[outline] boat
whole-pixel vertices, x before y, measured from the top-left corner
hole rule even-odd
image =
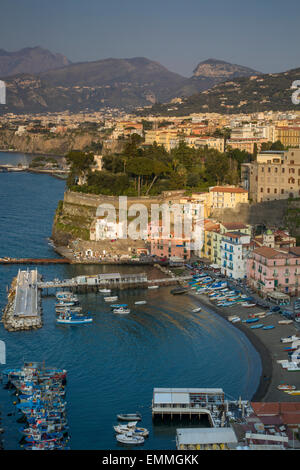
[[[277,324],[287,324],[285,325],[289,324],[292,324],[293,322],[293,320],[281,320],[277,322],[279,323]]]
[[[267,326],[265,326],[264,325],[263,330],[270,330],[275,328],[275,326],[271,325]]]
[[[258,329],[263,327],[263,324],[256,324],[258,325],[254,325],[249,328],[253,329]]]
[[[111,293],[111,289],[104,289],[106,288],[103,289],[99,288],[99,293],[107,294]]]
[[[123,414],[119,414],[117,415],[117,419],[123,421],[140,421],[142,418],[141,414],[137,412],[135,413]]]
[[[119,308],[113,309],[113,313],[120,314],[128,314],[130,313],[130,309],[126,309],[121,307],[122,308]]]
[[[201,311],[201,308],[199,307],[194,309],[191,311],[194,313],[196,313]]]
[[[281,338],[280,341],[284,343],[294,342],[295,341],[300,340],[300,337],[299,337],[295,335],[291,335],[285,338]]]
[[[79,316],[75,314],[67,314],[61,313],[57,319],[57,323],[62,324],[75,324],[73,325],[89,323],[93,322],[93,319],[90,317],[83,316]]]
[[[241,305],[242,306],[247,308],[254,307],[257,305],[254,303],[242,302]]]
[[[124,444],[136,445],[145,443],[144,442],[144,437],[137,435],[136,434],[132,432],[129,432],[125,434],[117,434],[116,437],[117,441]]]
[[[147,289],[157,289],[160,287],[157,285],[152,285],[147,287],[149,288]]]
[[[252,319],[243,320],[243,322],[248,323],[254,323],[259,321],[259,318],[250,318]]]
[[[134,302],[136,306],[137,305],[142,305],[147,304],[147,301],[143,300],[142,301],[138,301]]]
[[[110,306],[112,309],[119,308],[124,308],[128,307],[128,304],[113,304]]]
[[[111,301],[113,302],[118,300],[118,296],[107,296],[109,297],[104,297],[104,301],[107,302],[111,302]]]
[[[130,423],[113,426],[114,429],[117,434],[125,434],[129,432],[133,432],[137,435],[144,436],[142,437],[147,437],[149,436],[149,432],[146,428],[136,427],[137,422],[130,422]]]
[[[176,295],[184,294],[188,292],[188,288],[180,287],[173,289],[169,292],[171,292],[171,294]]]
[[[287,367],[287,371],[300,371],[300,367],[298,363],[297,364],[295,363],[290,363],[292,364]]]
[[[277,386],[278,390],[289,391],[295,390],[296,388],[296,386],[292,385],[285,384],[281,384]]]
[[[82,311],[82,307],[78,306],[73,306],[69,307],[63,306],[65,307],[56,307],[56,311],[57,313],[62,312],[68,311],[73,312],[80,312]]]
[[[294,396],[299,396],[300,394],[300,390],[295,390],[293,391],[285,391],[285,393],[289,393],[287,394]]]

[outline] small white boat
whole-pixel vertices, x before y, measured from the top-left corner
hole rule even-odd
[[[240,317],[236,316],[238,317],[236,317],[232,320],[230,321],[233,323],[235,323],[241,321]]]
[[[152,285],[147,287],[149,288],[147,289],[157,289],[160,287],[157,285]]]
[[[123,421],[132,421],[136,422],[141,420],[142,418],[141,414],[138,412],[134,413],[130,413],[124,414],[125,413],[119,414],[117,415],[117,419]]]
[[[257,305],[254,303],[243,302],[242,304],[241,302],[241,306],[248,308],[253,307],[254,307]]]
[[[194,313],[196,313],[201,311],[201,308],[199,307],[200,308],[196,308],[191,311]]]
[[[129,432],[133,432],[138,435],[143,437],[147,437],[149,436],[149,432],[146,428],[136,427],[137,422],[134,422],[125,424],[120,424],[112,427],[114,428],[114,429],[117,434],[125,434]]]
[[[117,434],[116,437],[117,441],[121,443],[126,444],[134,445],[143,444],[145,439],[144,438],[144,437],[137,435],[132,432],[129,432],[125,434]]]
[[[120,308],[113,309],[113,313],[120,314],[128,314],[130,313],[130,309],[127,309],[122,307]]]
[[[137,301],[136,300],[135,305],[142,305],[147,304],[147,301],[143,300],[141,301]]]
[[[99,288],[99,292],[105,294],[110,294],[111,293],[111,289],[104,289],[106,288],[103,289]]]
[[[118,296],[110,296],[108,297],[104,297],[104,301],[107,302],[116,301],[118,300]]]
[[[277,386],[278,390],[287,391],[292,391],[296,389],[296,386],[292,385],[285,384],[281,384]]]
[[[300,340],[300,337],[299,337],[295,335],[291,336],[289,336],[285,338],[281,338],[280,340],[282,343],[286,343],[293,342],[299,340]]]
[[[278,324],[286,324],[284,325],[292,324],[293,322],[293,320],[282,320],[278,321]]]

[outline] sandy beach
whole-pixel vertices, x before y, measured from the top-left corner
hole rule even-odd
[[[262,364],[262,374],[258,388],[252,398],[252,401],[261,402],[294,402],[299,401],[299,396],[292,396],[276,388],[281,383],[286,383],[291,385],[295,385],[298,391],[300,388],[300,372],[289,372],[278,364],[276,360],[288,359],[288,355],[284,348],[290,344],[282,343],[280,338],[298,334],[300,338],[300,333],[297,329],[294,324],[282,325],[277,323],[284,318],[281,314],[273,313],[273,314],[258,321],[266,326],[274,324],[275,328],[270,330],[256,329],[251,329],[249,324],[239,322],[231,324],[244,333],[260,355]],[[257,307],[245,308],[240,305],[228,308],[218,307],[204,294],[199,295],[191,292],[188,294],[193,296],[204,310],[207,307],[227,320],[229,316],[238,315],[243,320],[247,319],[248,315],[262,312],[263,308]]]

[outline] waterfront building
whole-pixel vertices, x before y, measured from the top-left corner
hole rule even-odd
[[[249,254],[250,244],[250,235],[239,232],[228,232],[223,235],[221,245],[221,273],[231,278],[236,279],[242,279],[246,277],[247,269],[246,262]]]
[[[276,249],[264,246],[253,250],[247,261],[247,277],[250,286],[266,295],[271,292],[278,291],[292,295],[299,295],[300,291],[300,247],[295,247],[284,249]]]
[[[241,165],[241,178],[244,189],[248,190],[250,199],[255,202],[259,202],[290,198],[295,197],[299,197],[300,193],[300,149],[293,148],[287,151],[267,152],[258,153],[256,162]]]
[[[184,428],[176,430],[176,444],[177,450],[230,450],[235,448],[238,442],[235,432],[231,427],[223,427],[219,428]]]

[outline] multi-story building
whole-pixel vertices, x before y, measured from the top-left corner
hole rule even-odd
[[[222,274],[234,279],[242,279],[246,277],[247,271],[247,265],[246,263],[249,255],[250,247],[250,235],[239,232],[227,232],[222,236],[221,247],[221,270]]]
[[[294,295],[299,295],[300,291],[300,247],[294,247],[280,250],[264,246],[253,250],[247,262],[247,276],[249,284],[255,289],[265,294],[276,291]]]
[[[292,197],[299,197],[300,193],[300,149],[289,149],[288,151],[268,152],[263,152],[257,155],[256,163],[242,164],[241,171],[241,176],[243,187],[249,191],[249,198],[256,202],[268,201],[280,199],[286,199]]]
[[[282,144],[286,147],[300,147],[300,128],[299,126],[295,127],[291,126],[279,126],[277,127],[276,128],[276,140],[280,140]]]
[[[248,203],[248,193],[246,189],[241,188],[233,186],[215,186],[209,188],[210,198],[210,208],[215,209],[236,208],[237,204],[244,203]]]
[[[230,147],[233,149],[238,149],[253,154],[255,149],[255,145],[256,145],[258,150],[260,150],[263,142],[267,142],[267,139],[259,138],[241,138],[239,139],[228,139],[226,143],[227,148]]]

